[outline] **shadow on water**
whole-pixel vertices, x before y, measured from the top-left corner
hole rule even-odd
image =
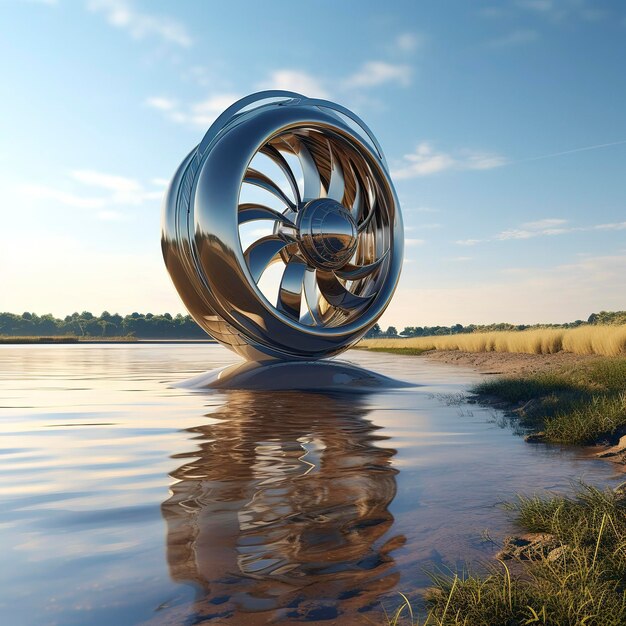
[[[368,419],[366,395],[340,392],[230,390],[224,405],[208,416],[211,422],[188,429],[199,448],[174,456],[183,462],[171,475],[176,481],[161,509],[167,524],[167,559],[173,580],[194,583],[199,592],[186,624],[217,618],[239,624],[245,611],[247,624],[265,623],[271,618],[280,622],[326,620],[352,613],[360,616],[378,604],[379,595],[393,588],[398,579],[392,554],[406,539],[393,531],[394,520],[388,508],[396,493],[396,471],[390,464],[397,451],[385,445],[387,440]]]

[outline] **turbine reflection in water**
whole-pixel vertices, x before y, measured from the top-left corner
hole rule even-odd
[[[382,594],[398,582],[391,551],[404,543],[404,537],[392,533],[393,517],[388,509],[396,493],[396,470],[390,465],[396,450],[384,446],[387,437],[377,434],[377,427],[367,420],[368,408],[362,395],[230,390],[226,404],[210,416],[212,422],[189,429],[199,442],[199,449],[175,457],[188,460],[173,473],[172,495],[161,507],[167,526],[167,553],[171,576],[178,582],[191,581],[201,590],[193,609],[198,620],[216,616],[236,619],[241,610],[249,612],[246,623],[266,623],[269,611],[280,620],[320,619],[371,608]]]

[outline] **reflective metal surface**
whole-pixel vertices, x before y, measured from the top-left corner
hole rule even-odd
[[[406,388],[416,386],[412,383],[388,377],[345,361],[333,360],[331,361],[275,361],[262,363],[247,361],[211,370],[177,384],[180,387],[197,391],[222,390],[305,391],[313,391],[334,394],[367,394],[385,390]]]
[[[403,234],[400,208],[382,151],[372,133],[358,117],[339,105],[289,92],[269,91],[248,96],[228,108],[213,124],[200,144],[182,162],[168,189],[163,211],[162,248],[166,266],[182,299],[196,322],[218,341],[250,360],[285,359],[314,359],[335,355],[356,343],[384,312],[396,288],[402,264]]]

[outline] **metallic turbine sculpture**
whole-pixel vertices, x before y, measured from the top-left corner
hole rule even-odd
[[[355,344],[372,327],[389,303],[399,279],[403,250],[403,230],[400,209],[382,150],[370,130],[355,114],[337,104],[283,91],[267,91],[248,96],[232,105],[213,123],[201,143],[187,156],[173,177],[163,205],[162,248],[166,266],[181,297],[196,322],[222,344],[250,360],[285,359],[309,360],[335,355]]]

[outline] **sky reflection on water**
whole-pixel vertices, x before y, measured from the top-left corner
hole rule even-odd
[[[206,620],[235,624],[296,623],[306,620],[327,623],[363,623],[368,612],[373,620],[382,604],[394,605],[398,590],[416,598],[428,581],[423,569],[488,558],[494,547],[480,540],[486,527],[497,539],[510,531],[510,522],[497,504],[516,492],[540,489],[569,489],[572,478],[602,483],[615,477],[609,464],[585,459],[574,451],[531,445],[498,426],[489,410],[448,399],[479,378],[471,371],[414,358],[352,351],[347,357],[360,366],[421,385],[363,395],[281,391],[226,391],[199,393],[170,386],[197,373],[236,362],[237,358],[218,346],[196,345],[0,346],[0,548],[5,557],[0,573],[0,622],[10,624],[191,624]]]

